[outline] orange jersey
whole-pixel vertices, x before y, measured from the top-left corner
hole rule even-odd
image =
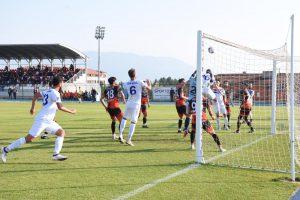
[[[176,105],[177,107],[182,106],[186,105],[185,104],[185,100],[186,101],[182,96],[183,96],[183,89],[181,88],[177,88],[176,93]]]
[[[143,105],[147,105],[149,103],[148,90],[145,88],[143,88],[142,91],[142,95],[140,96],[142,96],[141,100],[141,104]]]
[[[110,86],[106,88],[104,92],[108,103],[108,108],[119,108],[119,103],[118,94],[120,89],[119,86],[114,86],[112,87]]]
[[[149,101],[148,97],[142,97],[141,102],[142,105],[146,105],[150,102]]]

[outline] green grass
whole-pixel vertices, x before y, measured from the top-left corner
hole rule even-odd
[[[195,154],[189,147],[189,141],[177,135],[176,130],[177,116],[173,105],[151,105],[149,120],[150,129],[141,129],[139,121],[134,138],[135,147],[130,147],[111,141],[110,128],[110,119],[100,105],[87,103],[81,104],[67,102],[66,106],[78,108],[78,114],[74,116],[59,112],[56,119],[67,132],[62,153],[70,158],[64,162],[55,162],[51,160],[54,142],[54,137],[48,140],[41,140],[37,138],[33,143],[24,145],[22,148],[10,153],[6,164],[0,164],[0,199],[111,199],[127,193],[150,182],[164,177],[188,166],[194,162]],[[280,128],[279,134],[273,137],[268,137],[254,144],[215,160],[211,164],[227,166],[204,165],[185,174],[158,185],[132,198],[133,199],[287,199],[298,185],[284,181],[290,174],[247,169],[232,168],[228,166],[236,166],[282,170],[289,170],[289,156],[288,137],[284,128]],[[13,103],[0,102],[0,146],[6,145],[13,140],[25,135],[31,126],[33,119],[29,114],[30,102]],[[257,132],[251,135],[246,132],[247,129],[244,124],[240,135],[232,134],[233,130],[218,132],[226,150],[234,149],[269,135],[270,108],[264,107],[255,110]],[[209,135],[203,134],[205,159],[211,158],[220,154]],[[285,126],[286,118],[282,115],[278,115],[282,121],[278,126]],[[234,108],[232,124],[234,128],[237,110]]]

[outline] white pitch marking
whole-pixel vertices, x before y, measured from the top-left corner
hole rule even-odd
[[[128,193],[118,197],[112,200],[124,200],[137,195],[138,194],[150,189],[150,188],[154,187],[159,184],[167,181],[171,179],[184,174],[202,165],[199,164],[193,164],[181,170],[171,174],[163,178],[155,180],[147,184],[132,191]],[[218,155],[211,158],[206,161],[208,163],[230,154],[236,152],[240,150],[248,147],[269,137],[270,136],[266,136],[262,138],[260,138],[252,142],[239,147],[231,150],[229,150],[223,153]]]

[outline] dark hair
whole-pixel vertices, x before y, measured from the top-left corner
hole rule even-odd
[[[185,79],[184,78],[180,78],[178,81],[178,83],[182,83]]]
[[[111,85],[116,81],[116,77],[110,77],[108,80],[109,84],[111,84]]]
[[[208,69],[207,68],[206,73],[208,73],[212,75],[212,73],[210,69]]]
[[[217,81],[220,82],[221,84],[221,79],[219,77],[217,80],[216,78],[216,83]]]
[[[131,68],[128,72],[128,74],[130,78],[134,78],[135,76],[135,69]]]
[[[54,87],[58,86],[59,84],[63,82],[63,79],[61,77],[57,76],[53,77],[53,78],[51,82],[51,86]]]

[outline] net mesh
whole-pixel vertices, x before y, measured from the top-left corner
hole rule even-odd
[[[230,100],[230,130],[215,130],[221,140],[223,147],[228,150],[220,156],[213,141],[208,134],[203,133],[203,149],[204,159],[211,164],[232,166],[235,167],[260,169],[286,172],[290,172],[290,152],[289,129],[289,81],[290,75],[287,48],[287,44],[275,50],[256,50],[221,39],[207,34],[203,34],[202,55],[202,65],[205,70],[210,68],[216,79],[220,79],[221,84],[225,82],[229,82],[229,86],[224,87]],[[255,133],[249,133],[250,128],[243,119],[239,133],[235,133],[237,126],[237,121],[240,111],[240,107],[243,96],[242,92],[246,83],[248,86],[252,84],[254,92],[252,112],[249,117],[252,121],[252,125],[255,129]],[[296,74],[295,79],[296,84],[295,89],[296,109],[299,109],[299,104],[300,100],[298,83],[300,77]],[[272,80],[276,78],[275,90],[276,94],[274,98],[272,95]],[[275,116],[274,131],[272,131],[272,109],[274,109]],[[300,138],[296,131],[297,143],[300,147]],[[272,97],[276,102],[276,106],[272,106]],[[296,123],[296,130],[300,129],[300,123]],[[217,122],[211,121],[215,129]],[[295,121],[299,120],[299,116]]]

